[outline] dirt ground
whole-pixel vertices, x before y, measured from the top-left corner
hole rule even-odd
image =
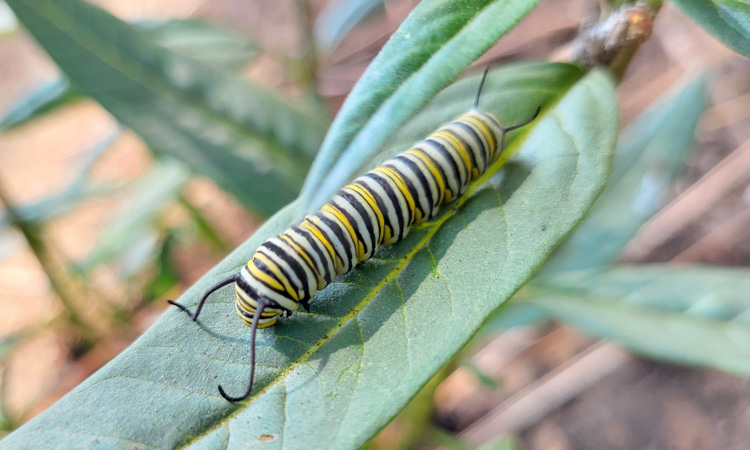
[[[438,388],[436,422],[472,442],[481,426],[517,436],[525,449],[685,449],[744,449],[750,447],[750,381],[716,371],[645,361],[610,344],[598,343],[563,325],[542,329],[520,329],[491,339],[475,356],[504,382],[489,394],[470,372],[459,370]],[[668,4],[663,7],[654,24],[654,34],[638,52],[618,90],[623,127],[671,85],[703,68],[711,70],[710,103],[700,123],[696,148],[669,204],[645,226],[623,256],[629,262],[694,262],[738,266],[750,266],[750,66],[750,61],[732,53]],[[81,101],[0,136],[0,181],[15,203],[25,203],[61,189],[69,180],[79,154],[115,129],[114,122],[95,102]],[[50,330],[39,333],[14,353],[3,372],[3,408],[17,423],[30,419],[120,351],[152,323],[166,305],[158,304],[139,311],[130,330],[117,332],[84,356],[73,359],[65,336]],[[133,1],[101,0],[97,2],[124,19],[198,17],[222,24],[254,37],[268,50],[289,54],[295,52],[294,2],[278,2],[274,8],[259,0],[191,0]],[[0,250],[0,336],[52,319],[60,308],[36,259],[17,235]],[[546,0],[482,60],[565,59],[565,38],[575,34],[580,19],[590,14],[593,2]],[[318,88],[333,113],[379,48],[416,2],[409,0],[389,1],[385,12],[357,28],[318,75]],[[0,37],[0,110],[4,110],[24,93],[56,76],[55,67],[24,32]],[[94,200],[46,225],[44,231],[58,257],[72,262],[84,259],[95,243],[95,237],[119,204],[115,201]],[[187,194],[233,247],[251,234],[260,222],[204,178],[190,181]],[[127,132],[95,167],[95,178],[124,182],[134,179],[153,163],[138,137]],[[223,256],[200,243],[182,249],[177,262],[183,290]],[[293,96],[294,88],[285,82],[280,62],[264,57],[244,70],[248,77]],[[112,295],[115,302],[126,302],[130,290],[114,284],[112,274],[103,269],[92,282]],[[185,214],[177,206],[168,214],[177,222]],[[317,12],[326,2],[313,0],[310,8]]]

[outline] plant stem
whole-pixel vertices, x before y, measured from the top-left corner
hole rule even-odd
[[[317,58],[314,34],[312,28],[312,23],[308,0],[295,0],[299,28],[300,40],[299,44],[301,53],[301,57],[295,61],[300,82],[317,107],[326,112],[325,104],[317,89],[316,78],[317,80]]]
[[[39,262],[42,269],[50,282],[50,286],[59,299],[69,318],[69,322],[80,332],[82,341],[90,344],[96,342],[96,332],[82,317],[75,306],[80,303],[74,300],[76,296],[70,292],[66,285],[67,281],[60,276],[60,272],[53,261],[40,235],[37,225],[22,218],[11,204],[0,183],[0,201],[4,204],[7,216],[12,224],[22,233],[30,248]]]
[[[192,218],[196,223],[200,231],[208,240],[215,249],[222,252],[229,250],[229,246],[220,235],[220,233],[216,229],[198,208],[186,197],[182,194],[179,193],[178,200],[181,205],[186,208]]]

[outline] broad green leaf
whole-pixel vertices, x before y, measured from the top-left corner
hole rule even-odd
[[[595,267],[612,263],[644,223],[663,206],[675,180],[684,170],[686,158],[693,146],[696,126],[705,106],[706,88],[705,75],[700,75],[687,84],[678,86],[664,95],[639,116],[633,123],[620,133],[611,176],[606,189],[594,206],[591,213],[572,234],[552,254],[537,276],[544,276],[558,272]]]
[[[746,294],[750,289],[750,270],[697,266],[646,265],[564,273],[534,288],[536,296],[531,302],[543,308],[554,317],[567,322],[597,337],[614,340],[634,351],[650,357],[688,364],[707,366],[750,377],[750,300]]]
[[[678,7],[686,14],[707,31],[737,53],[750,58],[750,4],[742,0],[674,0]]]
[[[360,22],[384,5],[385,0],[339,0],[328,3],[320,13],[315,21],[313,32],[318,52],[323,55],[328,55],[334,51],[348,33]]]
[[[416,113],[437,93],[448,85],[472,62],[482,55],[534,7],[538,0],[524,0],[513,2],[482,0],[425,0],[418,5],[401,25],[368,68],[350,94],[335,119],[305,182],[299,203],[297,217],[320,206],[357,173],[361,172],[365,163],[381,148],[386,139]]]
[[[234,289],[222,289],[210,298],[197,325],[173,308],[128,349],[52,407],[1,442],[0,447],[17,449],[26,443],[55,441],[68,448],[85,447],[95,440],[105,447],[134,446],[161,448],[358,448],[385,425],[470,338],[489,315],[528,279],[552,249],[585,214],[607,181],[617,133],[617,106],[610,77],[595,70],[570,88],[570,77],[553,77],[578,72],[575,67],[559,64],[537,65],[550,76],[545,86],[548,95],[522,107],[533,108],[537,103],[554,104],[507,149],[515,157],[504,166],[496,164],[459,200],[443,207],[438,219],[413,229],[404,240],[385,249],[319,293],[309,313],[296,313],[273,328],[259,331],[256,385],[251,399],[233,406],[218,396],[216,386],[220,381],[232,394],[243,387],[248,375],[248,331],[234,315]],[[181,301],[192,307],[207,287],[239,269],[263,241],[288,227],[296,205],[290,205],[268,221],[248,240],[182,296]],[[419,124],[435,112],[434,128],[441,124],[444,115],[458,116],[474,93],[458,102],[440,101],[452,97],[453,89],[448,89],[414,121]],[[484,107],[495,114],[503,105],[485,103]],[[514,100],[523,104],[527,93],[520,91]]]
[[[195,171],[207,176],[260,214],[268,215],[296,197],[309,164],[321,141],[325,125],[317,117],[301,112],[266,90],[192,59],[158,46],[143,33],[96,7],[80,0],[8,0],[9,4],[23,23],[78,88],[101,104],[121,122],[136,131],[158,153],[168,154],[186,163]]]
[[[109,263],[116,259],[122,278],[126,278],[139,270],[144,264],[153,260],[160,233],[155,223],[157,217],[164,209],[167,204],[177,199],[180,190],[189,177],[185,166],[175,161],[163,161],[136,181],[128,194],[125,206],[113,216],[111,221],[102,231],[94,248],[85,262],[78,267],[79,271],[87,272],[97,265]]]

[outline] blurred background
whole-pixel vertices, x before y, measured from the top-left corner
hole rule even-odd
[[[4,3],[0,3],[0,123],[0,192],[7,207],[0,220],[0,429],[7,433],[37,414],[126,347],[163,312],[168,298],[174,298],[247,237],[264,221],[208,178],[156,158],[135,133],[121,127],[101,106],[71,89],[54,64],[16,20]],[[546,449],[659,448],[684,449],[745,449],[750,439],[750,381],[714,370],[678,366],[635,357],[613,344],[598,342],[565,325],[539,321],[507,330],[490,327],[369,445],[380,448],[474,447],[505,434],[507,448]],[[729,266],[750,266],[750,62],[729,50],[667,3],[655,19],[652,32],[632,61],[618,90],[623,128],[672,86],[708,69],[708,102],[698,124],[697,141],[682,177],[669,190],[669,202],[645,224],[621,256],[627,262],[708,263]],[[338,2],[322,0],[98,0],[93,2],[124,20],[138,24],[164,46],[240,74],[298,104],[332,118],[364,69],[417,2],[413,0]],[[581,22],[598,16],[597,2],[545,0],[478,64],[534,60],[567,60]]]

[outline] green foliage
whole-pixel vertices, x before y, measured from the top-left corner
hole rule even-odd
[[[234,290],[224,289],[212,296],[197,325],[173,308],[126,351],[55,405],[0,443],[2,448],[22,448],[35,441],[73,448],[103,445],[108,447],[201,448],[252,446],[307,448],[349,448],[363,445],[396,414],[552,254],[547,267],[514,298],[519,308],[503,311],[504,324],[550,316],[569,321],[594,335],[617,340],[644,355],[750,375],[748,302],[742,297],[748,277],[744,271],[654,266],[641,268],[609,266],[628,240],[657,209],[681,168],[703,105],[706,83],[702,76],[652,107],[622,133],[609,185],[582,226],[552,252],[586,214],[607,181],[617,130],[617,108],[611,78],[599,70],[587,74],[567,64],[520,64],[491,70],[479,104],[507,125],[523,121],[540,104],[544,113],[531,125],[513,133],[503,157],[456,202],[444,206],[437,220],[414,228],[405,240],[385,249],[317,295],[311,313],[300,312],[259,334],[257,378],[253,397],[235,406],[224,401],[215,390],[220,381],[231,394],[245,387],[249,337],[233,313]],[[82,0],[7,1],[68,77],[37,91],[0,120],[0,128],[13,126],[81,95],[91,96],[121,122],[142,136],[162,162],[130,189],[130,204],[113,221],[82,270],[116,260],[128,277],[156,256],[164,267],[148,285],[146,297],[160,295],[178,280],[170,258],[175,233],[157,227],[159,211],[176,199],[188,175],[181,163],[209,177],[253,210],[268,216],[294,198],[323,136],[325,121],[232,74],[258,53],[257,47],[240,36],[196,21],[170,21],[159,24],[127,24]],[[424,0],[407,18],[360,80],[329,131],[299,199],[272,217],[260,230],[182,296],[182,304],[195,305],[205,288],[239,269],[261,243],[328,199],[345,181],[401,151],[473,106],[479,74],[468,76],[438,94],[535,6],[538,1]],[[736,51],[748,56],[748,6],[739,2],[676,1],[685,12]],[[327,54],[353,26],[382,1],[343,1],[319,22],[330,33],[317,44]],[[83,184],[91,163],[87,163],[73,184],[61,194],[17,209],[34,227],[95,192]],[[1,358],[25,338],[19,335],[0,341]],[[193,221],[219,246],[222,239],[197,215]],[[487,448],[517,448],[514,440],[487,443]],[[14,426],[0,416],[0,430]]]
[[[234,72],[238,71],[259,55],[259,47],[243,35],[231,31],[203,21],[186,19],[174,19],[165,21],[138,22],[134,24],[140,29],[156,44],[172,51],[195,59],[207,65]]]
[[[674,181],[685,168],[684,162],[692,146],[698,120],[705,106],[706,88],[705,75],[700,75],[685,85],[675,87],[658,99],[620,134],[613,164],[613,172],[604,191],[593,207],[591,212],[566,240],[555,249],[529,285],[533,287],[539,279],[566,271],[611,265],[642,225],[660,209]],[[548,313],[538,304],[520,300],[527,295],[522,292],[520,296],[504,306],[483,329],[484,334],[537,322],[548,318]]]
[[[317,18],[313,30],[318,53],[324,55],[330,55],[352,29],[360,22],[377,10],[382,8],[385,2],[384,0],[342,0],[329,3],[320,13]]]
[[[153,260],[160,233],[155,224],[157,217],[169,203],[176,200],[182,187],[188,179],[188,173],[183,164],[170,160],[160,163],[138,179],[128,190],[126,204],[112,218],[102,231],[95,246],[86,261],[77,268],[81,271],[88,272],[95,266],[117,261],[122,278],[127,278],[142,268],[145,263]]]
[[[532,91],[540,103],[551,106],[535,124],[523,130],[523,145],[503,170],[498,163],[470,189],[468,195],[445,207],[437,220],[413,229],[410,235],[319,293],[310,314],[300,313],[258,336],[259,363],[254,396],[239,405],[228,404],[216,392],[217,377],[231,392],[242,387],[247,378],[247,334],[232,313],[233,292],[227,288],[213,295],[196,326],[176,309],[165,315],[129,349],[56,404],[0,443],[7,448],[54,435],[56,440],[72,447],[89,445],[94,437],[103,445],[119,446],[137,443],[160,448],[259,445],[311,448],[325,446],[344,448],[360,446],[387,423],[467,341],[495,309],[527,280],[561,238],[581,219],[600,192],[608,176],[617,130],[617,109],[611,80],[601,72],[592,72],[570,88],[570,80],[553,76],[576,69],[562,64],[536,65],[538,71],[551,75],[541,92]],[[293,204],[269,220],[260,230],[185,294],[182,301],[193,306],[206,286],[237,270],[260,243],[290,225]],[[412,122],[421,127],[429,120],[434,130],[446,116],[456,117],[472,102],[473,92],[457,103],[454,89],[449,89]],[[529,111],[527,86],[518,81],[516,92],[505,95]],[[501,107],[488,98],[485,108],[496,113]],[[401,135],[410,135],[408,124]],[[393,142],[398,148],[409,143]]]
[[[0,130],[10,129],[27,121],[47,112],[69,103],[73,100],[80,98],[80,95],[72,89],[67,78],[63,77],[45,84],[34,90],[22,98],[10,108],[0,119]]]
[[[204,22],[193,20],[174,20],[162,22],[145,22],[132,24],[145,32],[158,45],[213,66],[230,71],[237,71],[259,54],[256,45],[242,36]],[[24,97],[11,107],[0,120],[0,130],[11,128],[81,98],[81,94],[71,86],[67,77],[63,76],[36,89]]]
[[[612,263],[645,222],[661,209],[676,178],[684,171],[686,158],[693,146],[696,127],[705,106],[706,90],[705,76],[701,75],[685,85],[674,88],[657,100],[620,134],[611,177],[605,190],[593,208],[591,213],[573,233],[553,252],[538,276],[543,276],[559,272],[600,266]]]
[[[418,111],[437,93],[448,85],[472,62],[484,53],[534,7],[538,0],[525,0],[511,3],[487,0],[427,0],[420,3],[401,25],[368,68],[350,94],[335,119],[305,182],[298,204],[297,218],[320,206],[332,196],[338,188],[362,171],[364,164],[377,153],[387,138]]]
[[[736,0],[673,0],[680,9],[702,27],[734,51],[746,57],[750,57],[750,5],[746,1]]]
[[[134,130],[157,152],[177,157],[197,172],[208,176],[246,205],[267,216],[296,197],[302,179],[322,137],[325,124],[315,117],[295,109],[273,94],[241,79],[159,46],[144,33],[90,4],[77,0],[47,0],[31,2],[9,0],[9,4],[28,29],[80,90],[97,101],[121,122]]]
[[[542,307],[552,315],[600,338],[612,339],[639,353],[655,358],[682,363],[712,367],[745,376],[750,376],[750,306],[746,294],[750,288],[750,271],[743,269],[715,268],[696,266],[645,265],[607,269],[595,269],[564,274],[534,285],[535,298],[530,302]]]

